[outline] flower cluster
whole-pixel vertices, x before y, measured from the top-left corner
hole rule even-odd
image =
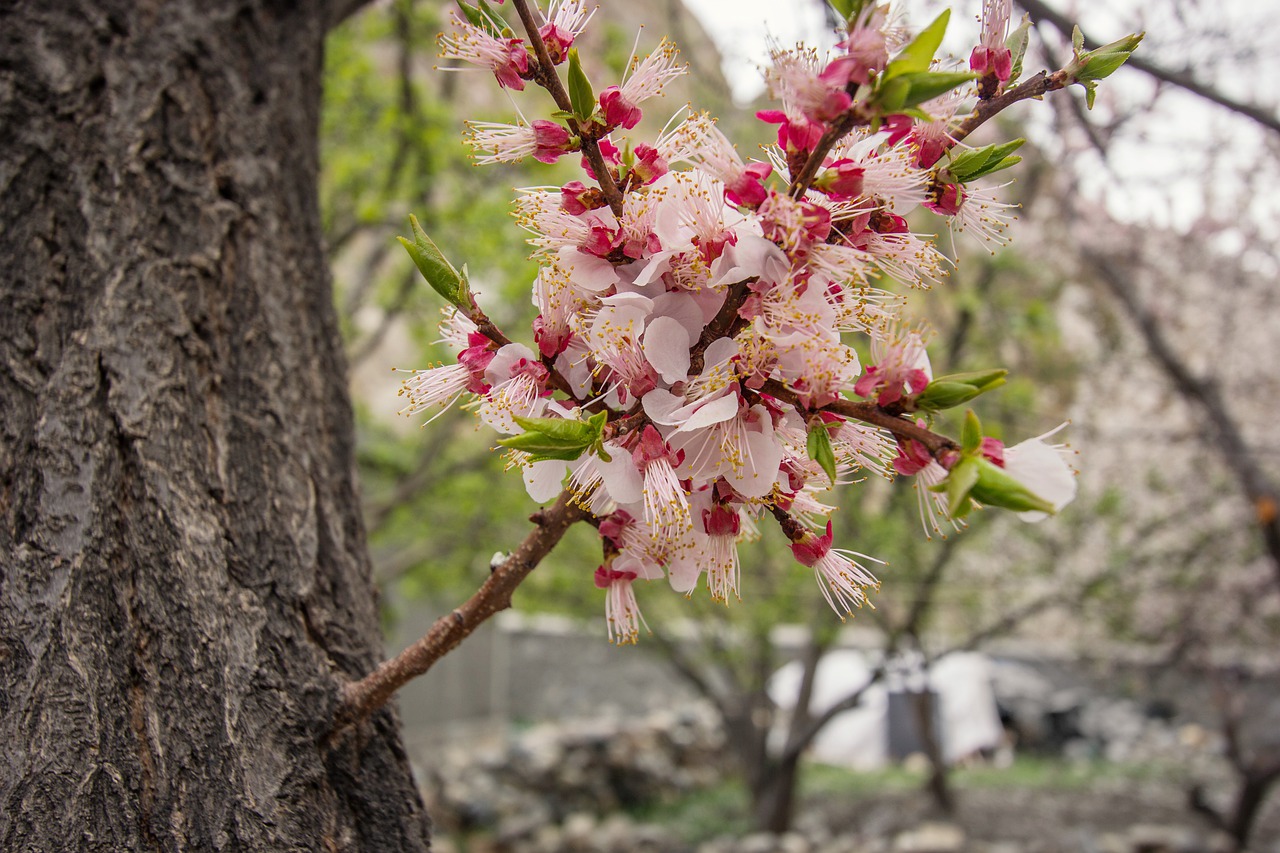
[[[1039,442],[1008,450],[979,434],[958,443],[929,431],[927,418],[1003,383],[1003,370],[934,378],[925,347],[927,331],[904,324],[891,283],[926,288],[944,278],[948,261],[929,237],[913,231],[906,217],[919,208],[987,241],[1002,242],[1007,209],[970,182],[1016,163],[1015,142],[970,149],[962,141],[974,113],[963,106],[1005,90],[1022,58],[1002,45],[1010,14],[1007,0],[986,2],[981,41],[968,66],[943,67],[933,58],[948,21],[945,13],[912,40],[891,24],[884,4],[850,1],[844,37],[831,57],[804,48],[775,52],[768,80],[780,107],[757,115],[778,126],[777,141],[758,159],[746,159],[706,114],[685,113],[654,136],[635,135],[647,107],[684,68],[669,41],[632,65],[622,81],[595,94],[572,44],[590,19],[581,0],[554,0],[535,27],[524,0],[512,0],[529,36],[519,39],[491,7],[461,4],[453,32],[440,38],[444,54],[489,69],[504,88],[520,89],[533,80],[556,98],[557,119],[509,125],[471,123],[468,140],[482,163],[581,156],[582,179],[519,192],[516,215],[541,264],[531,292],[538,313],[528,345],[498,333],[471,297],[465,279],[420,230],[407,246],[430,283],[453,304],[442,331],[457,352],[456,363],[416,372],[404,385],[409,414],[471,398],[481,420],[499,434],[534,501],[548,502],[565,491],[597,520],[604,556],[594,582],[606,592],[610,638],[634,642],[642,625],[632,583],[666,577],[676,590],[691,594],[703,578],[714,599],[737,597],[742,587],[738,545],[776,518],[801,565],[813,568],[828,601],[841,614],[862,606],[876,581],[867,556],[834,548],[827,492],[861,472],[918,477],[925,528],[938,533],[978,504],[996,505],[1043,517],[1072,500],[1075,482],[1061,452]],[[868,341],[869,364],[848,341]],[[556,67],[567,62],[565,87]]]

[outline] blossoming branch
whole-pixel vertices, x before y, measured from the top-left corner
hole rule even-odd
[[[440,332],[456,353],[455,362],[413,372],[404,384],[405,414],[436,412],[465,398],[498,438],[535,502],[555,504],[533,516],[537,527],[473,597],[406,652],[347,690],[340,721],[359,720],[510,600],[510,593],[575,521],[589,519],[598,530],[603,553],[592,579],[603,591],[610,639],[634,643],[642,624],[634,583],[664,579],[684,594],[703,586],[714,599],[737,598],[746,589],[737,548],[774,523],[789,540],[797,563],[812,569],[826,599],[843,618],[878,586],[874,557],[834,547],[832,491],[863,473],[916,478],[925,533],[959,527],[975,505],[1000,506],[1034,520],[1056,512],[1075,496],[1075,478],[1058,447],[1040,437],[1006,449],[969,412],[959,441],[932,431],[932,416],[1004,384],[1004,370],[934,377],[927,351],[928,330],[903,317],[900,287],[927,288],[944,280],[949,263],[928,235],[913,232],[906,217],[920,207],[988,245],[1003,244],[1011,208],[979,181],[1018,163],[1019,140],[973,148],[963,139],[1007,105],[1074,84],[1092,88],[1128,58],[1140,35],[1086,53],[1078,43],[1069,66],[1020,82],[1029,24],[1010,29],[1009,0],[985,0],[978,43],[965,63],[935,58],[950,19],[946,11],[913,36],[884,2],[832,0],[845,26],[833,54],[802,48],[773,51],[766,81],[778,107],[756,114],[778,132],[760,158],[746,159],[706,113],[688,112],[651,137],[639,131],[646,109],[685,69],[670,41],[631,62],[623,79],[598,91],[574,45],[592,18],[582,0],[553,0],[545,11],[511,0],[523,36],[486,0],[459,3],[451,31],[440,38],[442,55],[486,69],[507,90],[538,86],[550,93],[553,112],[532,122],[468,124],[467,138],[481,164],[576,157],[582,173],[562,186],[519,190],[516,211],[540,266],[530,290],[539,314],[522,342],[499,331],[476,302],[466,277],[413,221],[413,239],[401,239],[426,279],[451,304]],[[864,364],[849,340],[866,340],[871,362]]]

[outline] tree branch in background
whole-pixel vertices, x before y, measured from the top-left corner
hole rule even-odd
[[[1236,99],[1197,79],[1188,71],[1175,71],[1167,69],[1136,53],[1127,60],[1126,65],[1142,71],[1152,77],[1183,89],[1209,101],[1246,117],[1273,132],[1280,133],[1280,119],[1274,109],[1269,109]],[[1075,25],[1072,21],[1040,0],[1017,0],[1017,5],[1021,6],[1031,17],[1033,21],[1047,23],[1061,33],[1065,38],[1070,39]],[[1084,40],[1087,50],[1101,46],[1099,42],[1086,36]]]
[[[1088,247],[1088,241],[1079,240],[1081,259],[1114,298],[1137,329],[1156,363],[1166,375],[1178,393],[1204,417],[1214,434],[1213,445],[1217,448],[1254,510],[1257,527],[1280,589],[1280,491],[1257,463],[1254,454],[1245,441],[1240,426],[1233,417],[1216,384],[1194,374],[1167,337],[1158,320],[1140,300],[1133,286],[1133,271],[1141,263],[1135,255],[1122,259],[1108,256]]]

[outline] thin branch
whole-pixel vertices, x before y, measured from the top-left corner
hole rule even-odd
[[[951,134],[951,141],[948,147],[962,140],[1000,112],[1015,103],[1030,99],[1039,99],[1049,92],[1063,89],[1073,81],[1064,69],[1051,73],[1042,71],[1011,89],[987,100],[980,101],[973,111]]]
[[[341,698],[331,735],[349,726],[358,724],[384,705],[399,688],[414,678],[425,673],[442,657],[489,618],[510,606],[513,592],[560,540],[571,525],[587,517],[586,511],[571,503],[572,493],[566,489],[552,507],[534,514],[531,518],[536,527],[464,604],[436,622],[425,635],[395,657],[383,662],[371,673],[358,681],[345,684],[341,689]]]
[[[1176,71],[1164,68],[1136,53],[1127,60],[1126,65],[1139,70],[1158,80],[1174,85],[1209,101],[1248,118],[1274,132],[1280,133],[1280,119],[1275,111],[1233,98],[1213,87],[1198,80],[1187,71]],[[1074,29],[1074,22],[1039,0],[1017,0],[1018,4],[1037,22],[1042,21],[1052,26],[1069,39]],[[1086,48],[1091,49],[1098,47],[1100,43],[1086,36],[1084,40]]]
[[[912,421],[870,402],[848,400],[844,398],[817,408],[816,411],[824,411],[867,423],[886,430],[899,438],[917,441],[931,453],[935,458],[950,451],[959,451],[959,445],[951,439],[920,426]],[[777,380],[767,380],[761,388],[762,392],[791,405],[799,406],[799,396]]]
[[[571,101],[556,71],[548,50],[539,33],[539,28],[525,0],[513,0],[513,5],[517,12],[538,60],[537,82],[551,94],[558,108],[567,114],[571,131],[579,138],[583,154],[590,164],[606,200],[614,214],[621,220],[623,212],[623,198],[601,153],[596,139],[585,132],[576,119]]]

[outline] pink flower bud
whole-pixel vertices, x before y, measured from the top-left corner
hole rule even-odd
[[[553,64],[558,65],[564,61],[568,54],[568,50],[574,42],[575,36],[573,32],[566,30],[552,22],[549,22],[539,29],[539,34],[547,48]]]
[[[619,87],[611,86],[600,93],[599,101],[607,126],[611,128],[620,126],[628,130],[634,128],[642,117],[642,112],[637,105],[626,99]]]
[[[669,163],[661,157],[657,149],[645,143],[640,143],[635,148],[636,161],[631,171],[639,178],[644,185],[651,183],[669,172]]]
[[[817,182],[817,186],[829,197],[838,201],[854,199],[862,194],[864,181],[865,169],[852,160],[840,159],[828,165],[826,170]]]
[[[569,131],[558,123],[545,120],[534,120],[531,126],[534,132],[535,144],[533,157],[540,162],[550,164],[556,162],[561,156],[574,148]]]
[[[792,543],[791,548],[793,555],[798,562],[807,567],[812,567],[830,552],[833,542],[832,522],[828,521],[825,533],[821,535],[816,535],[806,532],[801,539]]]
[[[957,184],[943,183],[936,188],[932,199],[926,202],[925,206],[937,213],[953,216],[958,214],[964,202],[965,196],[964,190]]]
[[[749,164],[730,182],[726,182],[725,196],[732,204],[750,207],[757,207],[764,202],[768,193],[762,182],[772,173],[772,167],[769,163],[754,162]]]
[[[702,521],[705,532],[711,536],[736,536],[740,533],[741,523],[740,516],[736,509],[731,509],[719,503],[710,508],[702,510]]]

